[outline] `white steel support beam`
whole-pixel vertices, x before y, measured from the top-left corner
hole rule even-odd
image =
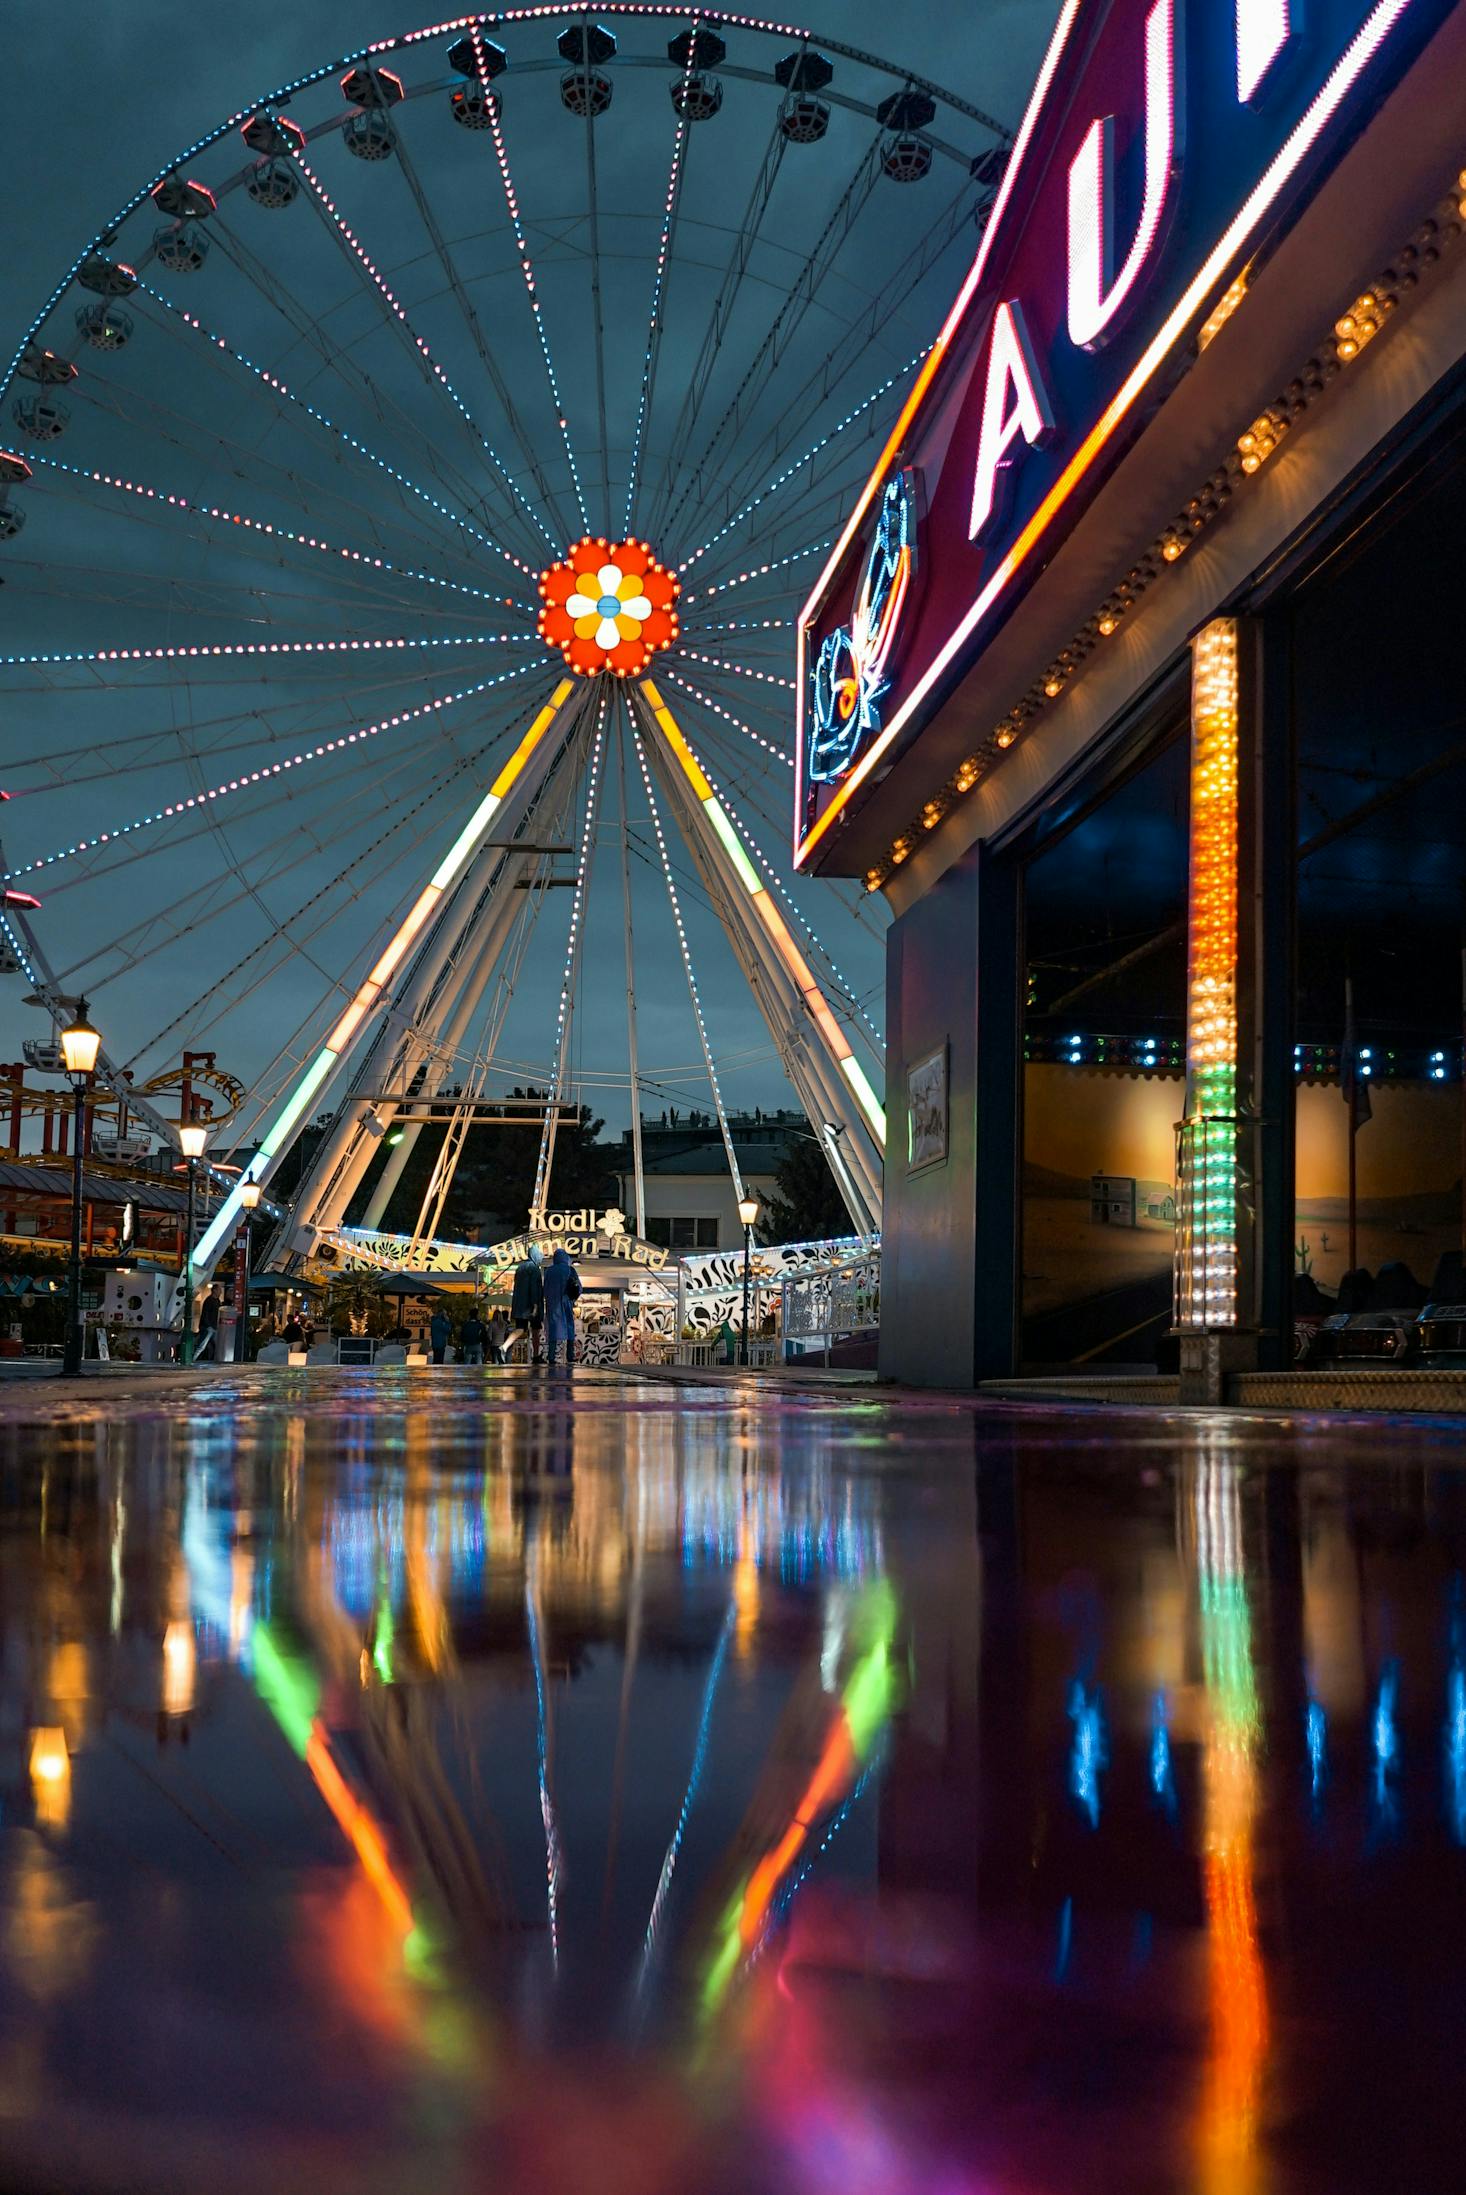
[[[368,1034],[378,1029],[387,1009],[404,990],[417,994],[423,965],[443,964],[435,941],[456,926],[442,921],[446,912],[473,902],[461,887],[483,860],[482,843],[492,826],[515,829],[559,749],[555,734],[576,687],[568,677],[559,683],[452,842],[327,1035],[322,1046],[290,1090],[249,1165],[200,1241],[195,1256],[196,1272],[210,1272],[237,1223],[243,1181],[268,1181],[316,1104],[322,1102]],[[337,1137],[349,1126],[366,1138],[362,1107],[349,1122],[343,1105]],[[316,1181],[324,1180],[322,1147],[311,1170]]]

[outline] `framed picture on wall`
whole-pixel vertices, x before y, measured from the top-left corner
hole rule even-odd
[[[945,1162],[948,1154],[948,1046],[945,1042],[908,1067],[908,1173]]]

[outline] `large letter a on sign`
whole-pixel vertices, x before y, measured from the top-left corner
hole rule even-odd
[[[1031,447],[1050,441],[1056,428],[1052,410],[1027,334],[1020,303],[1014,300],[997,305],[989,337],[985,385],[969,535],[977,540],[997,515],[1004,471],[1010,464],[1009,449],[1019,435]]]

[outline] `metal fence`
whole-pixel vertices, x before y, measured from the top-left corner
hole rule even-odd
[[[859,1256],[824,1267],[787,1276],[782,1283],[782,1329],[786,1355],[801,1355],[829,1349],[835,1340],[876,1331],[880,1321],[881,1252],[877,1246]]]

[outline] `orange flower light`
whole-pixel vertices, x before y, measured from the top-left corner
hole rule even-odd
[[[675,607],[681,589],[678,579],[655,558],[647,544],[634,540],[617,543],[586,536],[541,575],[538,630],[545,642],[559,649],[569,667],[586,677],[609,671],[620,676],[635,675],[676,639],[680,627]]]

